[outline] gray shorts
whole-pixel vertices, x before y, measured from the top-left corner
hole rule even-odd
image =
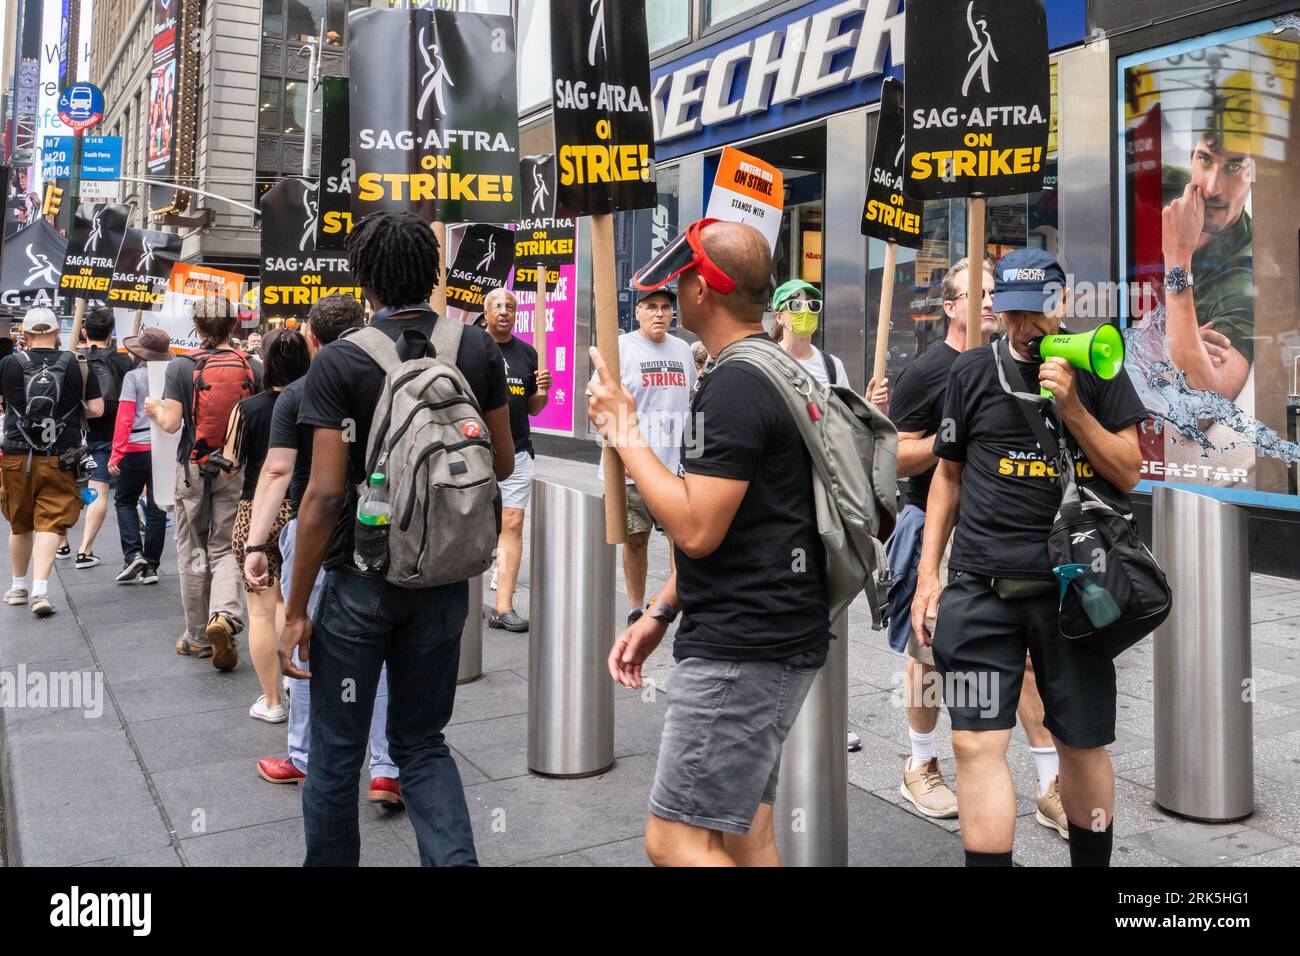
[[[526,510],[530,502],[535,469],[533,457],[526,451],[516,452],[514,470],[510,476],[499,483],[502,499],[502,507],[522,510]]]
[[[746,835],[761,803],[774,803],[783,743],[820,668],[798,668],[775,662],[733,662],[688,658],[680,662],[671,675],[666,713],[655,778],[649,801],[649,812],[659,818],[708,829]]]

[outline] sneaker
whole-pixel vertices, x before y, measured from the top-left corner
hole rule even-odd
[[[283,758],[266,757],[259,760],[257,764],[257,772],[266,781],[273,784],[300,784],[304,782],[307,775],[295,767],[289,759]]]
[[[55,553],[56,558],[61,559],[65,559],[71,556],[71,549],[69,544],[65,544],[58,548]]]
[[[399,810],[404,808],[404,800],[401,794],[400,785],[397,779],[385,777],[375,777],[370,780],[368,798],[370,803],[381,804],[390,809]]]
[[[1062,839],[1068,839],[1068,822],[1059,793],[1059,776],[1053,779],[1046,793],[1037,797],[1036,822],[1044,827],[1055,830]]]
[[[100,560],[91,552],[84,553],[78,552],[74,564],[77,569],[86,569],[91,568],[100,564]]]
[[[645,610],[638,608],[629,612],[627,619],[627,626],[630,627],[643,616]]]
[[[938,763],[938,758],[934,757],[916,771],[908,770],[912,758],[906,757],[904,766],[903,779],[900,788],[901,795],[911,803],[917,811],[928,817],[940,819],[956,817],[958,813],[957,797],[944,781]]]
[[[157,565],[148,565],[139,577],[139,583],[143,585],[151,585],[158,583],[159,573]]]
[[[529,626],[528,621],[519,616],[512,608],[503,614],[493,613],[489,618],[488,624],[490,628],[501,629],[516,633],[528,632]]]
[[[32,598],[30,603],[32,612],[36,617],[44,618],[52,615],[57,611],[46,595],[41,595]]]
[[[292,687],[292,682],[290,678],[282,675],[281,682],[282,697],[287,708],[289,706]]]
[[[236,668],[238,661],[238,652],[235,636],[239,628],[232,620],[222,613],[218,612],[213,614],[206,628],[205,633],[213,648],[212,661],[215,668],[222,671],[230,671]]]
[[[267,697],[263,693],[250,708],[249,714],[251,718],[274,724],[281,723],[287,720],[287,709],[282,705],[268,706]]]
[[[5,592],[3,600],[6,605],[27,605],[29,598],[29,590],[22,588],[12,588]]]
[[[125,563],[122,569],[115,578],[115,583],[129,583],[136,579],[145,571],[149,568],[148,562],[141,555],[137,555]]]
[[[489,589],[493,591],[497,591],[497,566],[494,564],[491,569],[489,580]]]
[[[200,645],[191,641],[186,634],[176,641],[176,654],[183,656],[189,656],[199,659],[205,659],[213,656],[213,649],[211,645]]]
[[[862,747],[862,742],[860,737],[854,732],[848,730],[847,737],[847,748],[848,752],[853,753],[859,752]]]

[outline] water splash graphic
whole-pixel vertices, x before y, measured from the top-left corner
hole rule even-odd
[[[1160,304],[1142,321],[1124,330],[1125,348],[1125,366],[1141,399],[1153,417],[1158,419],[1157,430],[1162,431],[1166,422],[1179,435],[1201,447],[1203,458],[1208,459],[1211,453],[1222,453],[1245,446],[1253,448],[1257,455],[1275,458],[1290,466],[1300,462],[1300,443],[1285,441],[1278,433],[1216,393],[1188,386],[1184,373],[1173,364],[1165,331],[1166,311]],[[1218,422],[1238,436],[1238,440],[1216,446],[1198,424],[1206,420]]]

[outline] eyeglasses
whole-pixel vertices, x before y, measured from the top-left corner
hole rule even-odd
[[[673,306],[669,305],[650,305],[643,302],[638,304],[637,309],[640,310],[642,309],[653,314],[667,314],[671,315],[673,311]]]
[[[993,292],[989,290],[984,290],[982,296],[982,300],[990,301],[991,303],[993,296]],[[963,292],[950,301],[959,301],[969,298],[969,293]]]
[[[822,311],[823,303],[821,300],[806,300],[794,299],[783,304],[776,310],[797,314],[805,312],[816,315]]]

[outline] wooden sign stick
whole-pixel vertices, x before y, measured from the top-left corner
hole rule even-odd
[[[446,314],[446,280],[447,268],[446,225],[441,222],[434,222],[431,227],[438,245],[439,261],[438,280],[429,301],[431,308],[440,316]]]
[[[143,310],[138,308],[134,311],[133,326],[133,336],[137,337],[141,334],[143,319]]]
[[[985,199],[981,197],[971,197],[968,202],[967,250],[969,263],[968,274],[967,317],[965,350],[971,350],[985,344],[982,329],[982,306],[985,253]]]
[[[885,376],[888,356],[888,340],[897,261],[897,244],[893,242],[886,242],[886,253],[882,279],[874,364],[872,377],[875,382],[880,383]]]
[[[594,317],[597,347],[611,375],[620,376],[620,371],[615,254],[612,214],[595,214],[591,219],[593,267]],[[605,499],[606,539],[608,544],[624,544],[626,539],[627,506],[625,484],[625,471],[622,460],[614,450],[607,446],[604,450],[603,466]]]
[[[75,351],[79,346],[79,339],[83,323],[87,305],[87,300],[83,298],[79,298],[74,301],[74,318],[70,333],[68,351]]]
[[[547,275],[546,268],[539,262],[537,266],[536,296],[534,310],[534,319],[533,342],[538,358],[538,373],[548,370],[547,329]]]

